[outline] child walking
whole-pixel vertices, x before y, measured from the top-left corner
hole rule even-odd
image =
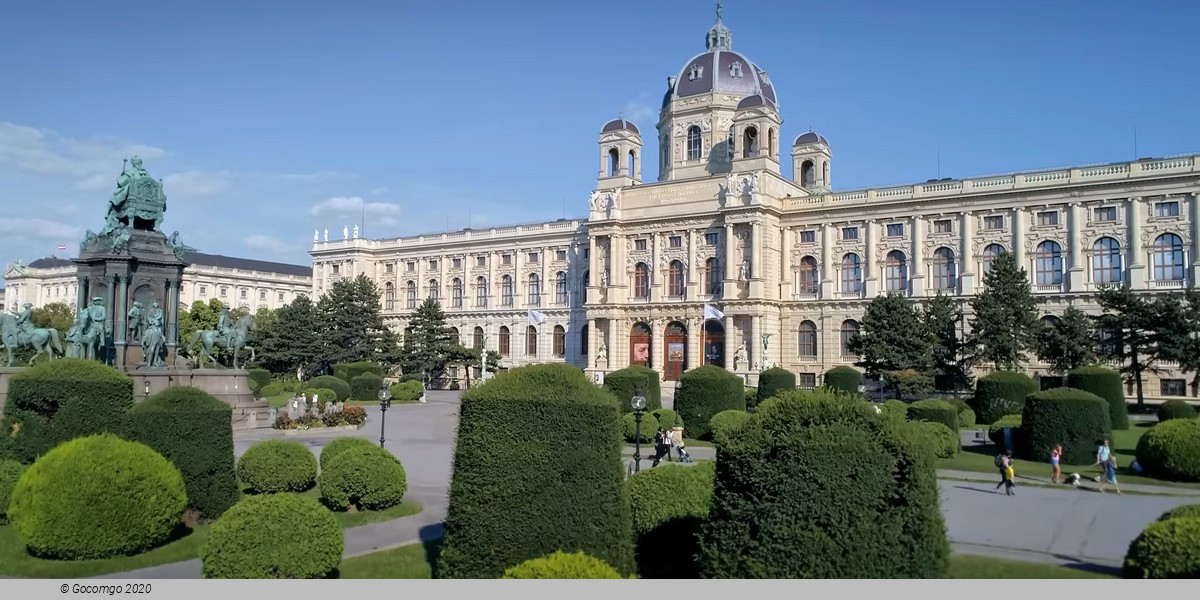
[[[1056,484],[1060,482],[1061,478],[1061,469],[1060,464],[1062,452],[1062,448],[1061,444],[1056,444],[1051,452],[1050,460],[1052,467],[1051,481]]]
[[[1105,489],[1110,483],[1115,489],[1117,494],[1121,494],[1117,481],[1116,475],[1117,461],[1115,454],[1110,453],[1107,461],[1104,462],[1104,475],[1105,479],[1101,484],[1098,489],[1101,493],[1105,493]]]

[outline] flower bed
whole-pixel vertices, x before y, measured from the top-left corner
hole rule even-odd
[[[291,430],[306,430],[322,428],[350,428],[354,429],[361,428],[367,421],[365,408],[361,406],[344,406],[342,410],[323,414],[319,416],[307,413],[296,419],[290,418],[286,412],[280,412],[273,425],[274,429]]]

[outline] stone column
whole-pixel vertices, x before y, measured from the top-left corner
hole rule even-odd
[[[658,301],[665,297],[667,290],[663,283],[666,279],[666,274],[662,269],[666,266],[662,264],[661,258],[663,252],[660,243],[660,235],[656,232],[650,235],[651,247],[650,279],[649,301]]]
[[[669,322],[664,319],[650,324],[652,328],[652,337],[650,357],[650,367],[659,371],[661,377],[665,375],[666,357],[665,331]]]
[[[496,261],[497,255],[495,251],[486,253],[488,273],[487,271],[486,292],[487,306],[490,307],[494,306],[496,301],[494,292],[497,288],[498,283],[496,280]]]
[[[1019,268],[1025,269],[1030,275],[1030,279],[1033,279],[1030,265],[1026,263],[1024,244],[1025,216],[1025,211],[1023,207],[1017,207],[1013,209],[1012,219],[1013,245],[1012,250]]]
[[[763,260],[763,235],[764,229],[760,221],[756,221],[752,223],[751,251],[752,253],[750,265],[749,281],[748,285],[750,289],[750,296],[754,298],[763,298],[763,284],[765,264]]]
[[[700,267],[697,263],[697,233],[695,229],[689,229],[687,239],[688,247],[688,254],[686,272],[687,299],[696,299],[700,297],[700,278],[698,274],[700,271]]]
[[[687,356],[684,367],[685,371],[700,366],[704,364],[705,323],[703,316],[688,319],[688,341]]]
[[[596,237],[589,234],[588,264],[587,268],[588,272],[588,279],[586,283],[588,288],[599,288],[601,277],[601,269],[599,268],[598,253]],[[597,298],[597,294],[593,291],[587,295],[587,301],[585,305],[593,304]]]
[[[179,287],[178,283],[170,279],[165,281],[166,293],[166,298],[163,313],[166,321],[164,325],[166,329],[164,335],[168,348],[177,345],[179,302],[178,295],[179,291]],[[170,356],[173,357],[173,353],[168,352]]]
[[[77,289],[76,314],[85,309],[88,304],[88,277],[85,276],[77,278]]]
[[[779,229],[781,242],[781,251],[780,294],[779,299],[785,301],[789,301],[793,299],[794,285],[792,273],[792,248],[794,243],[792,239],[795,234],[793,230],[787,227],[783,227]]]
[[[1145,258],[1142,247],[1141,238],[1141,232],[1143,220],[1141,197],[1130,197],[1128,201],[1127,209],[1128,233],[1128,282],[1131,288],[1136,290],[1145,288]]]
[[[863,284],[864,298],[871,299],[879,295],[879,288],[877,248],[877,240],[879,236],[878,223],[873,220],[868,220],[865,227],[866,243],[866,254],[863,259],[864,279]]]
[[[750,364],[750,370],[754,371],[764,363],[766,357],[762,355],[762,344],[761,340],[762,328],[762,319],[761,315],[753,315],[751,325],[751,340],[748,346],[748,356]]]
[[[549,262],[550,258],[548,254],[551,248],[545,247],[538,248],[540,263],[540,275],[541,283],[539,291],[538,306],[543,307],[549,306],[555,299],[556,289],[556,283],[549,281]]]
[[[733,327],[733,319],[731,315],[726,314],[723,319],[724,337],[724,366],[727,371],[733,371],[733,356],[737,346],[735,342],[735,337]]]
[[[627,267],[627,252],[625,236],[621,234],[614,234],[609,236],[610,242],[610,250],[609,255],[610,285],[619,288],[606,298],[608,303],[621,302],[627,302],[629,296],[628,292],[632,273]]]
[[[120,345],[125,345],[126,325],[126,314],[128,310],[128,304],[127,300],[129,277],[128,275],[117,275],[118,286],[117,295],[115,302],[114,311],[115,322],[114,327],[114,334],[115,344]]]
[[[1194,285],[1200,278],[1200,193],[1190,192],[1192,214],[1191,217],[1192,241],[1193,245],[1192,256],[1192,273],[1190,283]]]
[[[738,272],[738,267],[735,263],[735,251],[734,225],[726,222],[724,236],[724,256],[722,268],[723,272],[723,299],[735,299],[737,295],[737,291],[735,285]]]
[[[596,319],[588,319],[587,323],[588,329],[588,333],[586,342],[587,346],[587,354],[585,358],[586,363],[584,368],[590,368],[599,366],[596,362],[598,354],[597,334],[596,325]]]
[[[911,283],[911,294],[915,297],[925,297],[925,280],[926,276],[923,238],[924,234],[924,222],[920,216],[913,216],[912,221],[912,257],[911,266],[912,270],[910,275]]]
[[[1068,290],[1072,292],[1084,292],[1085,282],[1084,258],[1085,251],[1082,245],[1082,232],[1086,224],[1081,204],[1073,201],[1069,206],[1069,247],[1070,264],[1068,270]]]
[[[975,270],[976,264],[973,249],[974,219],[970,211],[962,212],[960,222],[962,246],[959,259],[961,294],[966,295],[973,295],[975,284]]]
[[[822,225],[822,241],[820,275],[821,279],[820,286],[820,299],[833,299],[835,290],[834,273],[832,262],[833,227],[827,223]]]

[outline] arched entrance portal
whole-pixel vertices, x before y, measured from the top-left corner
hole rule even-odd
[[[633,325],[630,333],[629,344],[630,365],[640,365],[652,368],[651,361],[652,352],[651,341],[652,332],[648,325],[639,322]]]
[[[719,367],[725,368],[725,334],[723,326],[720,321],[714,319],[710,319],[705,322],[704,329],[704,362],[707,364],[712,364]]]
[[[678,322],[672,322],[667,325],[664,337],[666,349],[664,364],[664,380],[669,381],[678,380],[680,376],[687,368],[686,360],[687,354],[687,340],[688,334],[684,325]]]

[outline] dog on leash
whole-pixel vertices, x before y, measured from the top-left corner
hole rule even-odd
[[[1064,485],[1078,486],[1082,478],[1082,476],[1078,473],[1072,473],[1068,475],[1062,480]]]

